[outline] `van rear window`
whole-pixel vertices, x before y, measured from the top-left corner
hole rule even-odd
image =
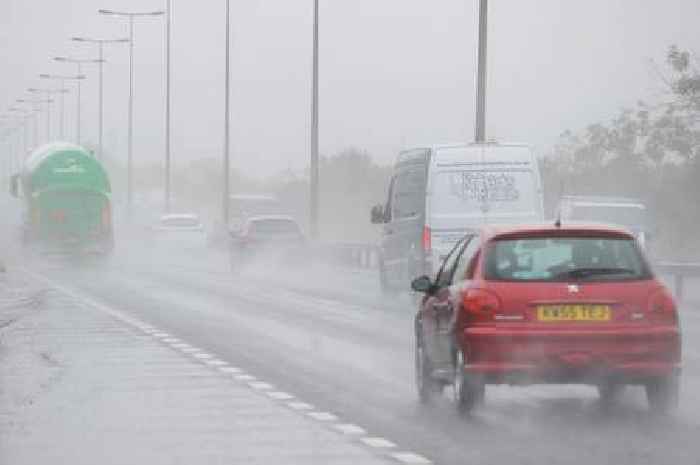
[[[495,240],[487,248],[485,258],[486,267],[485,271],[486,279],[500,281],[616,281],[649,279],[651,274],[641,253],[633,240],[624,238],[574,237],[550,237],[546,238],[530,238]]]

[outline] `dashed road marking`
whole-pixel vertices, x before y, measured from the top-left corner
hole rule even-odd
[[[268,383],[264,382],[257,381],[255,382],[249,382],[248,385],[252,388],[258,390],[270,390],[274,388],[274,386]]]
[[[357,425],[349,423],[338,423],[339,418],[330,412],[314,411],[314,407],[310,404],[296,400],[294,395],[280,391],[274,391],[274,385],[264,382],[258,381],[256,377],[245,373],[240,368],[228,366],[228,362],[218,359],[213,355],[205,352],[139,320],[127,316],[121,312],[55,283],[44,277],[28,271],[26,273],[45,282],[56,290],[82,303],[102,311],[123,322],[167,344],[172,348],[189,355],[200,362],[216,368],[222,373],[232,375],[233,379],[240,381],[246,381],[249,387],[262,392],[270,398],[279,401],[284,401],[287,407],[304,413],[309,417],[321,422],[328,423],[330,427],[346,435],[360,436],[359,441],[366,446],[378,450],[392,449],[398,446],[394,443],[382,437],[369,437],[365,429]],[[385,457],[393,459],[405,465],[432,465],[431,461],[424,456],[407,451],[386,453]]]
[[[329,422],[327,421],[335,421],[339,418],[337,416],[328,412],[310,412],[306,415],[319,421]]]
[[[378,437],[365,437],[360,439],[360,441],[369,446],[375,448],[387,449],[396,447],[396,444],[384,438]]]
[[[307,403],[299,401],[288,402],[287,404],[289,407],[295,410],[312,410],[313,406]]]
[[[414,465],[430,465],[433,463],[426,458],[420,455],[414,453],[408,452],[400,452],[391,454],[389,455],[403,464]]]
[[[364,435],[368,432],[365,429],[353,424],[338,424],[333,427],[337,430],[347,435]]]
[[[236,374],[241,373],[241,369],[231,366],[223,366],[218,369],[223,373],[232,374]]]
[[[217,359],[213,359],[211,360],[206,360],[205,362],[207,365],[216,367],[223,366],[227,365],[227,362]]]
[[[294,396],[288,393],[279,391],[271,391],[266,393],[268,397],[272,398],[276,400],[290,400],[294,398]]]

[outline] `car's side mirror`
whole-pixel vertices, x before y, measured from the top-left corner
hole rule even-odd
[[[372,207],[371,212],[371,224],[381,224],[386,223],[386,220],[384,212],[384,205],[379,204]]]
[[[429,277],[424,275],[414,279],[411,283],[411,287],[413,291],[424,293],[429,293],[433,291],[434,285],[432,281]]]
[[[11,177],[10,182],[10,193],[13,197],[17,198],[19,195],[19,175],[16,174]]]

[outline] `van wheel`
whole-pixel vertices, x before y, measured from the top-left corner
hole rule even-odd
[[[485,395],[485,385],[482,379],[467,374],[464,369],[464,357],[461,350],[457,350],[455,357],[454,377],[453,386],[453,400],[458,413],[462,415],[467,415],[471,413],[477,405],[483,402]]]
[[[662,414],[670,413],[678,407],[679,399],[679,377],[675,375],[665,377],[661,377],[646,384],[645,389],[650,410],[655,413]]]
[[[394,289],[391,286],[388,279],[386,270],[382,261],[381,263],[380,261],[378,270],[379,276],[379,281],[381,293],[384,295],[391,295],[395,293]]]
[[[419,402],[424,405],[430,403],[434,396],[438,394],[442,391],[442,385],[432,378],[432,374],[431,365],[424,348],[423,344],[417,339],[415,349],[415,381],[418,394]]]

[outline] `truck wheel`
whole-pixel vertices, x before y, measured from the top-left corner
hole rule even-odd
[[[471,413],[478,404],[482,403],[485,396],[485,384],[480,378],[467,374],[464,369],[464,357],[461,350],[457,350],[455,358],[453,389],[453,400],[457,410],[460,415],[467,415]]]
[[[671,376],[661,377],[646,384],[645,387],[649,407],[652,412],[660,414],[666,414],[671,412],[677,408],[679,401],[679,378],[676,374]]]

